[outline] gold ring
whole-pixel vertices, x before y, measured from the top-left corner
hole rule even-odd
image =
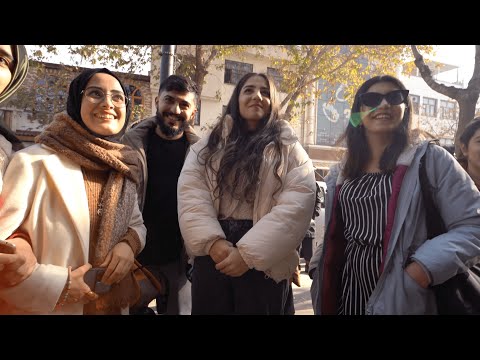
[[[91,300],[95,300],[97,298],[97,294],[93,291],[88,291],[90,292],[85,293],[85,295],[87,298],[87,299]]]
[[[73,298],[70,300],[74,303],[78,302],[78,299],[77,298]]]

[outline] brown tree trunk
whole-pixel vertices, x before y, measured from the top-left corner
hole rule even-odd
[[[203,59],[204,53],[204,49],[202,45],[196,45],[195,48],[195,71],[194,80],[197,86],[199,97],[202,93],[203,87],[205,77],[207,73]]]
[[[479,98],[479,94],[465,93],[457,100],[459,104],[459,116],[457,130],[455,136],[455,154],[460,154],[460,143],[459,139],[465,128],[468,123],[474,118],[475,114],[476,104]]]
[[[428,65],[425,64],[423,57],[418,51],[415,45],[410,46],[415,59],[415,64],[419,70],[422,77],[429,87],[435,91],[451,98],[457,101],[459,106],[459,117],[457,125],[457,130],[455,134],[455,154],[459,155],[460,151],[459,139],[467,124],[474,118],[475,114],[476,104],[478,100],[480,92],[480,45],[476,45],[476,50],[474,71],[472,77],[469,82],[467,88],[462,89],[451,86],[447,86],[436,81],[433,77]]]

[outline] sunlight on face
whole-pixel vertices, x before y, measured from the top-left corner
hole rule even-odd
[[[157,117],[161,123],[160,126],[162,133],[169,138],[175,138],[182,135],[184,130],[193,120],[196,113],[195,96],[195,92],[189,92],[183,93],[175,91],[169,91],[163,90],[156,99],[157,111]]]
[[[10,82],[12,78],[12,74],[14,63],[14,59],[11,45],[0,45],[0,94],[3,92]]]
[[[87,84],[84,90],[97,89],[107,95],[97,104],[93,103],[86,98],[85,93],[82,98],[81,109],[81,116],[84,123],[91,131],[104,136],[114,135],[119,133],[122,129],[126,120],[126,107],[116,107],[112,101],[111,95],[120,93],[124,95],[123,90],[118,80],[109,74],[103,73],[96,73]]]
[[[261,76],[255,75],[248,79],[240,91],[239,102],[239,106],[240,114],[247,123],[249,130],[255,130],[259,124],[260,120],[269,115],[271,108],[271,103],[269,85],[266,79]]]
[[[468,147],[462,144],[461,148],[463,155],[467,158],[468,162],[468,170],[473,169],[480,170],[480,129],[478,129],[471,138],[468,143]]]
[[[361,104],[361,112],[365,112],[365,115],[361,119],[367,133],[391,133],[401,124],[405,111],[405,104],[403,103],[399,105],[390,105],[384,98],[381,103],[377,106],[375,110],[370,112],[371,107]],[[369,88],[367,92],[374,92],[382,94],[386,94],[394,90],[400,90],[394,83],[384,81],[376,83]]]

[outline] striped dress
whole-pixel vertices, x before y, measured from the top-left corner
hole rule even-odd
[[[345,264],[342,274],[342,294],[338,314],[345,315],[365,315],[366,305],[378,281],[383,248],[382,244],[383,236],[386,224],[388,200],[391,194],[392,173],[367,173],[358,178],[345,181],[339,193],[339,201],[344,227],[344,233],[347,243],[345,251]]]

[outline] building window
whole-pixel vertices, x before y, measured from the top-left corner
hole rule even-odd
[[[422,104],[423,111],[423,115],[430,117],[436,117],[437,113],[437,100],[432,98],[424,97],[423,98],[423,106]]]
[[[458,119],[456,106],[456,102],[444,100],[440,100],[440,119],[451,120],[456,120]]]
[[[410,94],[410,97],[412,101],[413,109],[413,113],[418,115],[419,113],[419,111],[420,97],[417,95]]]
[[[276,87],[280,90],[282,84],[283,78],[283,77],[279,72],[277,69],[273,68],[267,67],[267,75],[268,75],[273,78]]]
[[[139,89],[132,85],[129,85],[130,97],[133,105],[136,106],[143,106],[143,97],[141,92],[140,89]]]
[[[241,78],[248,73],[253,72],[253,64],[244,63],[230,60],[225,60],[225,64],[224,83],[228,83],[231,84],[236,85]]]
[[[132,114],[133,118],[132,121],[136,121],[140,119],[142,117],[144,108],[143,106],[143,102],[144,100],[140,89],[135,87],[134,85],[128,85],[128,89],[130,94],[130,98],[132,103]]]

